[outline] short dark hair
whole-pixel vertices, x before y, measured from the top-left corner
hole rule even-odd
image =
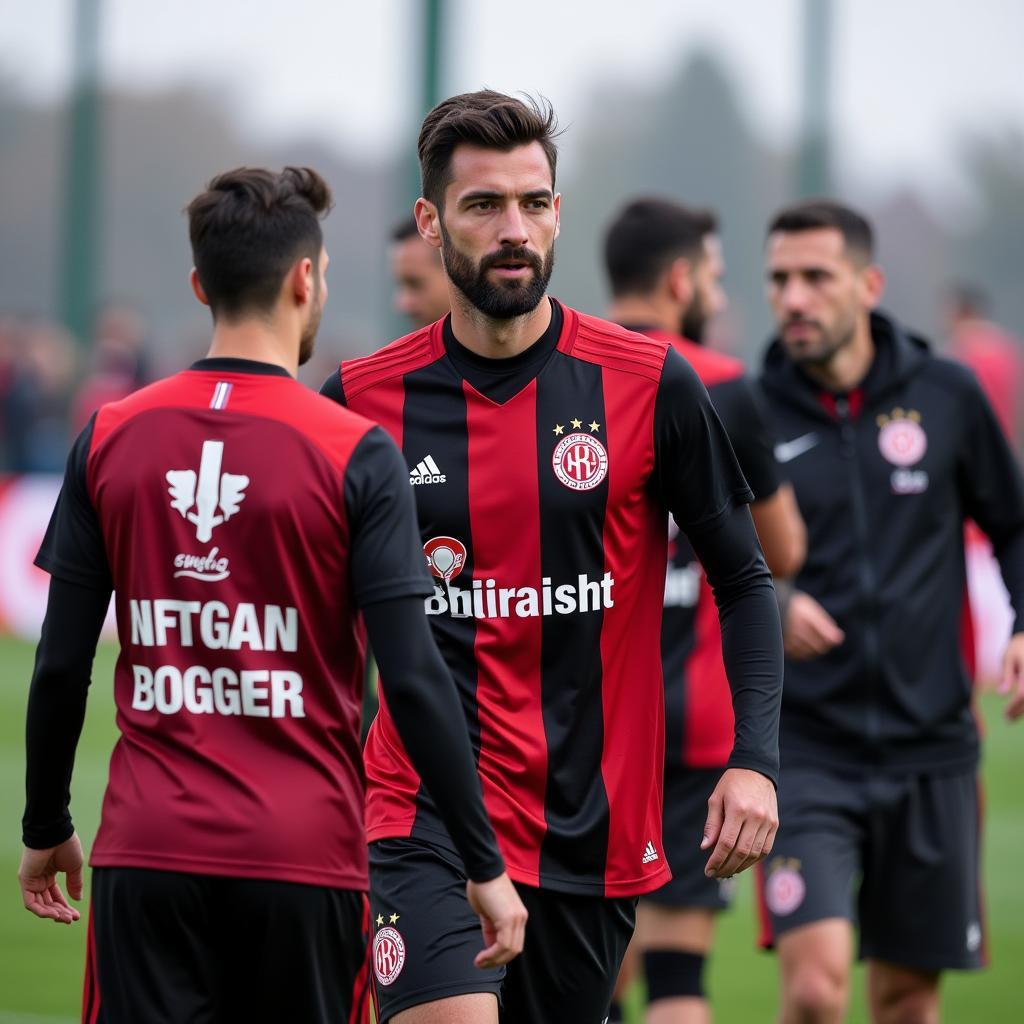
[[[869,262],[873,259],[874,249],[873,231],[869,222],[864,216],[850,208],[830,199],[811,199],[798,202],[779,211],[770,223],[767,235],[779,232],[788,233],[824,229],[837,229],[844,237],[844,247],[848,254],[854,254]]]
[[[613,295],[645,294],[655,288],[660,277],[675,260],[685,258],[696,264],[704,257],[704,239],[717,229],[717,219],[710,210],[688,207],[668,199],[656,198],[639,198],[627,204],[612,222],[606,232],[604,250],[606,268]]]
[[[320,219],[329,211],[332,201],[330,188],[319,174],[309,168],[287,167],[279,174],[265,169],[241,167],[216,176],[188,205],[189,233],[197,275],[215,318],[237,319],[240,315],[269,312],[277,300],[285,273],[300,259],[310,257],[317,266],[323,241]]]
[[[394,226],[391,233],[391,241],[394,243],[402,242],[414,237],[419,237],[418,225],[415,216],[409,215]]]
[[[445,190],[451,179],[451,156],[458,145],[469,144],[507,152],[519,146],[540,142],[550,166],[553,185],[555,177],[557,158],[556,138],[559,132],[553,108],[546,100],[527,97],[523,100],[492,90],[482,90],[450,97],[433,108],[425,117],[420,130],[418,146],[423,196],[441,209]]]

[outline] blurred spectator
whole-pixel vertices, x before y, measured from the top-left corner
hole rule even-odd
[[[989,299],[983,290],[973,285],[957,284],[948,289],[946,300],[947,328],[950,340],[950,355],[971,368],[977,376],[1007,435],[1018,447],[1021,437],[1024,377],[1024,354],[1021,341],[989,319]]]
[[[110,304],[102,309],[97,319],[95,339],[89,372],[78,388],[73,399],[71,415],[71,435],[76,436],[99,406],[123,398],[149,381],[146,351],[146,324],[140,313],[129,306],[121,304]]]
[[[445,272],[439,250],[431,247],[420,237],[415,218],[410,216],[393,229],[390,253],[391,270],[395,285],[394,304],[396,311],[408,318],[414,329],[427,326],[449,313],[449,297]]]
[[[25,325],[21,343],[16,345],[13,372],[3,400],[3,431],[5,436],[8,468],[14,472],[60,472],[63,468],[69,445],[67,410],[75,373],[75,353],[73,340],[62,328],[41,321]]]

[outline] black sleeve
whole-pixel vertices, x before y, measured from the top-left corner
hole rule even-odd
[[[54,577],[97,590],[112,590],[113,583],[98,517],[89,497],[87,486],[87,462],[95,419],[95,413],[74,443],[68,457],[63,483],[35,563]]]
[[[711,386],[708,391],[713,404],[727,432],[742,472],[754,495],[754,500],[761,500],[772,496],[779,488],[781,481],[778,466],[774,454],[774,440],[748,380],[744,376]]]
[[[650,481],[658,498],[673,515],[683,531],[713,524],[735,505],[748,503],[754,499],[737,462],[729,439],[703,385],[689,364],[675,350],[669,349],[655,403],[654,426],[654,464]]]
[[[347,405],[345,398],[341,378],[341,369],[340,365],[325,381],[320,390],[320,394],[342,405]]]
[[[368,633],[380,670],[380,684],[389,712],[414,767],[423,780],[464,863],[469,878],[480,883],[495,878],[505,870],[492,827],[486,813],[464,715],[452,678],[435,645],[421,600],[407,597],[375,603],[364,610]]]
[[[378,426],[368,431],[356,447],[345,470],[345,502],[350,528],[350,572],[352,588],[357,603],[363,607],[373,602],[408,596],[427,597],[434,593],[417,524],[414,497],[409,482],[408,469],[396,445],[383,429]]]
[[[713,590],[721,624],[723,657],[732,694],[735,719],[735,741],[728,767],[753,769],[766,775],[778,786],[779,766],[778,732],[783,678],[783,650],[780,620],[771,577],[759,545],[749,509],[739,505],[705,529],[692,530],[687,534]]]
[[[95,650],[110,599],[110,590],[96,590],[54,576],[51,580],[47,607],[29,694],[26,727],[26,804],[23,819],[23,843],[30,848],[45,849],[58,845],[72,834],[73,826],[70,814],[70,784],[76,749],[82,727]]]
[[[980,385],[970,375],[966,393],[965,438],[960,461],[960,478],[966,515],[974,520],[990,538],[1015,615],[1014,633],[1024,630],[1024,479],[1009,443]]]

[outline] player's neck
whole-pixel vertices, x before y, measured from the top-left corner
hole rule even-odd
[[[550,324],[552,314],[550,300],[545,296],[531,312],[515,318],[504,320],[493,319],[482,313],[460,295],[456,295],[456,301],[452,303],[451,324],[453,335],[461,345],[470,351],[485,358],[500,359],[515,356],[529,348],[541,338]]]
[[[614,299],[609,309],[608,319],[618,324],[635,327],[639,326],[653,328],[672,333],[678,333],[681,316],[679,311],[666,305],[651,297],[630,295]]]
[[[235,323],[216,322],[207,358],[237,358],[267,363],[282,367],[294,378],[298,373],[298,339],[294,340],[270,321],[249,319]]]

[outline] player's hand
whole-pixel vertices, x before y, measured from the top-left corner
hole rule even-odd
[[[744,870],[771,853],[779,823],[775,788],[769,778],[753,770],[735,768],[726,770],[708,801],[709,809],[701,849],[714,847],[705,868],[705,875],[714,878],[728,878]]]
[[[70,924],[80,919],[80,912],[69,905],[56,879],[58,873],[65,872],[67,892],[76,901],[81,899],[83,888],[83,857],[82,848],[77,834],[73,833],[71,837],[57,847],[40,850],[24,848],[18,875],[23,900],[25,908],[40,918],[50,919],[56,922]]]
[[[473,910],[479,915],[486,947],[474,959],[475,966],[482,969],[506,964],[517,956],[523,948],[528,913],[506,872],[487,883],[467,882],[467,897]]]
[[[997,692],[1010,696],[1004,713],[1008,721],[1015,721],[1024,714],[1024,633],[1017,633],[1011,637],[1004,655],[1001,680]]]
[[[844,641],[845,635],[835,621],[821,605],[806,593],[795,590],[789,600],[783,632],[785,654],[789,658],[800,661],[810,660],[824,655]]]

